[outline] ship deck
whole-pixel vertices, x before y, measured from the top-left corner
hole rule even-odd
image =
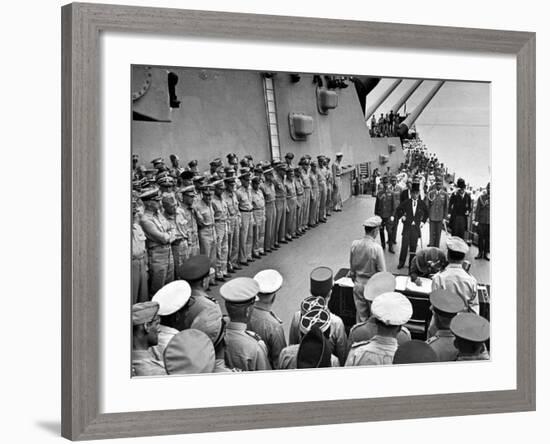
[[[282,321],[287,335],[293,313],[299,309],[301,301],[309,295],[309,274],[316,266],[329,266],[335,275],[339,269],[349,267],[349,252],[352,241],[361,238],[363,234],[362,222],[374,213],[375,198],[365,195],[351,197],[346,201],[342,212],[333,213],[326,223],[309,230],[306,234],[251,264],[231,277],[247,276],[252,277],[258,272],[265,269],[276,269],[284,276],[284,283],[277,295],[273,310]],[[472,245],[466,259],[472,263],[470,273],[481,283],[490,284],[490,261],[473,259],[477,254],[477,247]],[[388,271],[397,274],[407,274],[407,268],[397,269],[401,237],[401,223],[398,228],[396,254],[392,254],[385,250],[386,264]],[[211,288],[211,295],[219,300],[223,310],[223,303],[218,291],[221,285]],[[423,229],[423,245],[426,246],[429,238],[429,228],[427,223]],[[445,252],[445,233],[442,233],[441,245]]]

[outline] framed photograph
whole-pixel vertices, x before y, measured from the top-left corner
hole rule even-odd
[[[62,435],[75,440],[326,424],[532,410],[535,406],[535,41],[534,33],[104,5],[78,3],[62,7],[63,151]]]

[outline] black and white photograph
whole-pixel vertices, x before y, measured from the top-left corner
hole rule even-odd
[[[381,77],[370,75],[227,70],[210,68],[131,65],[131,73],[131,273],[132,377],[362,366],[420,364],[452,365],[457,361],[490,361],[491,246],[490,241],[491,150],[491,83],[485,82]]]

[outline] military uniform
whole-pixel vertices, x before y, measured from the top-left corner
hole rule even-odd
[[[337,152],[337,158],[332,166],[332,171],[334,180],[333,199],[333,209],[336,211],[341,211],[343,205],[341,196],[342,182],[341,176],[343,171],[341,165],[341,157],[340,160]]]
[[[296,229],[295,231],[296,223],[297,201],[296,191],[296,187],[293,181],[288,178],[285,178],[284,183],[286,191],[286,204],[287,208],[286,219],[286,226],[285,230],[287,239],[291,239],[296,236]]]
[[[276,368],[280,353],[287,345],[284,332],[282,320],[276,316],[273,311],[269,311],[261,307],[255,306],[248,324],[248,328],[259,335],[265,343],[267,347],[269,360],[272,368]]]
[[[330,333],[329,338],[332,354],[336,356],[340,362],[343,366],[347,355],[347,338],[344,325],[342,319],[338,316],[330,312]],[[300,330],[301,311],[296,311],[292,317],[289,329],[289,345],[299,344],[301,339]]]
[[[449,198],[447,193],[442,189],[438,191],[437,189],[433,189],[427,193],[426,200],[426,204],[428,208],[428,215],[430,223],[430,239],[429,246],[438,247],[439,249],[443,221],[446,217],[448,209]]]
[[[348,339],[347,346],[348,353],[354,343],[367,341],[371,340],[377,333],[377,324],[374,316],[370,316],[366,321],[356,324],[351,327]],[[409,331],[406,327],[402,327],[396,338],[399,345],[411,340],[411,335]]]
[[[225,340],[226,345],[225,354],[225,361],[228,367],[232,367],[240,369],[244,371],[267,370],[271,370],[271,366],[269,362],[267,349],[266,345],[259,335],[246,329],[246,324],[235,322],[229,322],[227,326]]]
[[[217,248],[214,212],[212,204],[208,203],[201,199],[196,205],[195,212],[199,233],[200,254],[208,256],[212,267],[216,267],[216,246]]]
[[[301,167],[300,174],[303,186],[304,192],[303,202],[304,202],[300,223],[303,230],[307,230],[308,226],[310,210],[311,206],[311,182],[307,168]]]
[[[432,348],[438,357],[438,360],[442,362],[453,361],[457,360],[458,355],[458,351],[454,345],[455,337],[453,333],[447,329],[442,330],[437,330],[435,334],[425,342]]]
[[[304,207],[304,190],[301,175],[298,168],[295,168],[294,183],[296,190],[296,214],[294,230],[297,234],[301,234],[303,230],[302,227],[302,223]]]
[[[174,264],[171,246],[170,245],[173,238],[171,225],[160,212],[153,213],[147,210],[141,219],[141,225],[146,237],[146,244],[148,252],[149,274],[149,294],[153,295],[162,287],[166,284],[174,280]]]
[[[214,215],[216,238],[216,278],[223,278],[228,272],[227,266],[228,260],[229,219],[229,210],[226,201],[221,197],[214,195],[212,198],[212,207],[214,211]]]
[[[131,265],[132,269],[132,303],[148,301],[148,293],[147,273],[148,271],[146,241],[146,237],[139,223],[137,222],[133,222],[132,227],[132,261]]]
[[[459,295],[473,312],[479,313],[479,300],[477,290],[477,280],[463,269],[462,264],[452,264],[447,265],[446,269],[438,273],[433,276],[433,283],[432,290],[443,289],[447,289]]]
[[[266,181],[262,186],[262,192],[264,193],[265,211],[265,226],[264,247],[264,251],[271,251],[275,245],[276,235],[275,227],[276,219],[275,194],[275,187],[273,183]]]
[[[252,196],[250,186],[246,187],[243,184],[236,192],[241,219],[240,233],[239,236],[239,263],[246,264],[248,260],[252,260],[252,248],[253,226],[253,214]]]
[[[317,219],[320,221],[326,221],[326,209],[327,191],[327,187],[326,176],[324,172],[325,168],[323,167],[318,167],[317,176],[316,175],[318,185],[319,193],[318,215]]]
[[[366,321],[368,317],[368,307],[363,295],[365,285],[370,278],[377,272],[385,271],[386,267],[383,249],[380,244],[376,243],[375,239],[370,236],[366,235],[363,239],[353,241],[350,254],[350,276],[354,282],[353,294],[357,312],[355,321],[360,322]],[[380,223],[380,219],[377,215],[368,219],[364,224],[370,226],[376,225]]]
[[[297,357],[299,349],[299,344],[294,344],[288,346],[281,351],[279,358],[278,365],[277,369],[297,369]],[[331,357],[331,367],[339,367],[340,365],[338,358],[332,354]]]
[[[317,224],[319,219],[318,220],[319,214],[319,186],[316,171],[315,174],[311,168],[309,175],[311,186],[310,213],[309,211],[309,226],[313,226]]]
[[[286,195],[286,189],[282,178],[277,175],[274,177],[275,195],[276,217],[276,240],[275,244],[277,245],[280,243],[286,243],[286,237],[285,233],[286,225],[287,208]]]
[[[200,245],[199,241],[197,220],[195,216],[195,210],[193,207],[183,206],[182,209],[182,214],[184,218],[185,218],[188,236],[187,240],[188,246],[188,254],[187,258],[200,254]]]
[[[403,190],[403,189],[400,185],[396,183],[395,185],[390,185],[390,191],[391,191],[393,195],[394,203],[395,208],[398,208],[400,204],[401,200],[401,194]],[[391,242],[392,245],[396,245],[396,241],[398,224],[397,224],[395,220],[392,225]]]
[[[182,265],[183,267],[183,262],[189,258],[188,237],[188,223],[184,211],[178,206],[174,215],[170,215],[166,212],[164,212],[165,217],[171,224],[174,235],[174,239],[171,244],[172,252],[174,259],[175,278],[179,279]]]
[[[393,192],[388,187],[388,189],[380,191],[377,195],[375,206],[374,214],[379,216],[382,220],[380,231],[380,236],[382,248],[385,249],[386,242],[385,241],[385,230],[387,231],[388,237],[388,245],[390,250],[392,250],[393,223],[392,219],[397,208],[395,204]]]
[[[451,320],[450,329],[457,339],[456,343],[458,348],[457,361],[482,360],[489,360],[490,357],[485,345],[486,341],[488,341],[490,336],[490,324],[485,318],[473,313],[459,313]]]
[[[151,376],[166,375],[167,373],[163,362],[155,357],[151,350],[132,350],[132,376]]]
[[[258,256],[264,253],[266,218],[266,207],[264,195],[261,189],[255,190],[252,187],[251,192],[253,211],[253,234],[252,255]]]
[[[371,340],[367,341],[357,342],[352,345],[346,361],[345,366],[379,365],[389,365],[393,363],[393,358],[398,347],[398,341],[394,338],[375,335]]]
[[[238,200],[235,192],[226,190],[223,194],[223,198],[228,208],[228,268],[230,271],[237,266],[239,250],[240,230],[240,214],[238,204]]]
[[[334,184],[333,175],[331,170],[328,166],[324,168],[327,186],[326,212],[326,215],[329,216],[331,215],[333,206],[333,190]]]
[[[193,322],[202,311],[207,309],[219,311],[221,317],[221,310],[216,300],[210,297],[202,290],[194,288],[191,292],[190,298],[186,305],[182,324],[180,330],[189,329]]]

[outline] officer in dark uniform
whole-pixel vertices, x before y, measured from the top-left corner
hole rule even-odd
[[[450,290],[440,289],[432,292],[430,296],[431,310],[433,314],[434,324],[437,330],[435,334],[426,341],[438,356],[439,361],[455,361],[458,355],[458,351],[455,345],[455,337],[450,328],[452,319],[459,313],[463,312],[466,308],[465,304],[462,298]]]
[[[464,179],[460,178],[457,181],[458,190],[452,194],[449,200],[449,212],[450,226],[453,236],[457,236],[465,240],[465,233],[467,229],[468,221],[468,217],[472,210],[472,203],[470,194],[464,190],[466,186]]]
[[[395,204],[394,196],[393,192],[389,189],[388,182],[389,184],[388,177],[384,176],[382,179],[382,190],[379,191],[376,198],[374,214],[379,216],[382,219],[382,223],[380,229],[380,236],[382,248],[385,249],[386,244],[385,239],[385,230],[387,231],[388,237],[388,251],[393,254],[394,252],[392,241],[394,218],[394,214],[397,207]]]

